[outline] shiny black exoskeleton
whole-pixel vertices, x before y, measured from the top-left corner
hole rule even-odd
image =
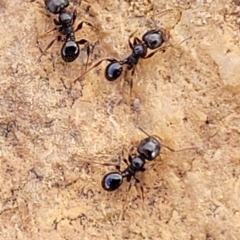
[[[69,3],[69,1],[67,0],[44,0],[46,7],[51,13],[55,14],[59,14],[64,8],[68,7]]]
[[[153,52],[148,55],[147,56],[147,52],[148,48],[152,50],[154,50],[160,48],[164,42],[164,35],[160,30],[154,29],[156,30],[151,30],[145,33],[142,37],[142,42],[139,38],[134,38],[134,40],[133,45],[129,40],[129,45],[132,50],[132,52],[128,57],[121,61],[120,61],[116,59],[108,59],[106,60],[110,62],[107,66],[105,70],[105,76],[108,81],[114,81],[118,79],[122,73],[123,68],[122,67],[123,65],[127,65],[127,69],[129,70],[133,70],[132,74],[134,73],[134,68],[137,64],[140,58],[146,59],[151,57],[156,53],[154,52]]]
[[[120,166],[117,166],[118,172],[111,172],[105,175],[103,179],[102,180],[102,186],[104,190],[109,191],[113,191],[117,189],[121,186],[122,182],[125,177],[129,183],[133,177],[137,181],[139,180],[134,177],[136,173],[141,171],[145,171],[144,164],[145,166],[146,159],[150,161],[155,159],[160,153],[161,148],[161,144],[156,138],[152,136],[148,136],[148,137],[144,139],[140,142],[138,146],[137,151],[139,155],[133,156],[129,155],[129,165],[125,159],[124,160],[128,165],[128,166],[125,170],[121,171],[120,170]]]
[[[129,188],[130,190],[131,184],[130,180],[135,179],[138,183],[139,181],[135,176],[136,173],[141,171],[145,171],[144,165],[145,167],[146,160],[151,161],[157,158],[160,154],[161,148],[164,147],[173,152],[178,152],[193,149],[198,149],[195,147],[190,147],[184,148],[177,150],[175,150],[164,144],[158,136],[152,136],[150,135],[141,128],[139,126],[139,130],[140,130],[148,136],[148,137],[140,141],[140,142],[137,148],[138,155],[133,156],[129,155],[129,160],[128,158],[129,163],[124,158],[124,162],[128,165],[126,169],[122,171],[120,171],[120,165],[117,165],[118,172],[111,172],[105,175],[102,180],[102,186],[104,190],[109,191],[113,191],[117,189],[121,186],[122,182],[125,177],[129,183],[130,182]]]
[[[76,9],[74,12],[70,12],[66,10],[69,4],[69,0],[45,0],[45,5],[48,10],[52,13],[55,14],[59,14],[58,19],[58,20],[54,19],[54,24],[57,26],[52,30],[58,30],[61,34],[51,41],[43,52],[39,59],[40,61],[41,56],[51,47],[56,40],[60,41],[64,41],[64,43],[61,50],[61,55],[62,59],[66,62],[72,62],[78,57],[80,52],[79,45],[87,44],[89,42],[85,39],[82,39],[78,41],[75,40],[75,32],[81,29],[84,23],[90,26],[94,27],[91,23],[83,21],[79,24],[78,25],[76,29],[74,30],[73,26],[77,16],[77,14]],[[64,36],[63,40],[62,36]]]
[[[145,164],[145,160],[141,155],[135,156],[133,157],[129,155],[129,162],[130,164],[125,170],[117,172],[112,172],[105,175],[102,181],[102,186],[105,190],[109,191],[113,191],[117,189],[122,183],[123,182],[123,178],[126,178],[128,182],[134,177],[136,172],[143,171],[145,170],[144,166]]]
[[[134,69],[138,62],[140,58],[146,59],[152,57],[159,49],[168,39],[167,35],[164,30],[156,29],[155,29],[147,31],[142,37],[142,41],[138,38],[134,38],[133,42],[132,44],[130,40],[131,36],[129,38],[129,45],[132,51],[132,52],[128,57],[123,60],[118,60],[114,58],[109,58],[103,59],[101,60],[88,70],[85,74],[92,69],[96,67],[102,63],[103,61],[107,61],[110,62],[107,66],[105,70],[105,78],[109,81],[114,81],[118,79],[122,73],[123,69],[123,65],[127,65],[127,69],[132,71],[132,76],[134,73]],[[156,50],[147,55],[147,49]]]

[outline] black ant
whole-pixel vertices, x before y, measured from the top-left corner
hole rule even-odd
[[[127,70],[132,70],[131,75],[133,76],[135,68],[140,58],[145,59],[152,57],[155,53],[161,50],[163,51],[162,46],[165,41],[171,44],[168,39],[168,35],[165,29],[154,29],[148,31],[142,36],[142,40],[134,36],[133,43],[130,40],[134,33],[129,36],[128,42],[132,52],[128,57],[123,60],[118,60],[114,58],[105,58],[101,60],[94,65],[87,71],[81,76],[76,80],[81,79],[81,77],[91,70],[95,68],[99,65],[104,61],[110,62],[105,69],[105,78],[109,81],[114,81],[118,79],[121,75],[123,70],[123,65],[127,65]],[[147,49],[156,50],[147,55]],[[131,88],[132,86],[132,80],[131,82]]]
[[[138,155],[133,156],[129,155],[128,160],[124,159],[122,160],[128,165],[126,169],[120,172],[120,165],[115,166],[119,172],[111,172],[105,175],[102,180],[102,186],[104,190],[109,191],[113,191],[119,188],[122,183],[125,177],[129,183],[130,182],[128,190],[130,190],[132,183],[131,179],[135,179],[137,183],[141,182],[134,176],[138,172],[142,172],[146,170],[144,167],[146,162],[146,160],[151,161],[155,159],[159,156],[162,147],[166,147],[168,149],[173,152],[177,152],[192,149],[196,149],[196,147],[192,147],[184,148],[179,150],[175,150],[164,144],[158,136],[152,136],[139,127],[142,132],[148,136],[146,139],[141,140],[137,148]],[[109,164],[104,164],[107,165]]]
[[[98,29],[90,23],[85,21],[80,22],[75,30],[73,28],[74,23],[76,19],[77,15],[76,9],[72,12],[67,11],[66,9],[69,5],[69,0],[45,0],[45,5],[48,10],[52,13],[55,14],[59,14],[58,19],[59,20],[53,19],[55,25],[56,25],[54,29],[50,30],[49,32],[56,30],[58,30],[61,34],[51,41],[44,50],[39,58],[39,62],[44,53],[51,47],[56,40],[59,41],[65,41],[62,47],[61,52],[62,59],[66,62],[72,62],[78,57],[80,52],[79,45],[83,45],[87,44],[88,49],[87,50],[87,54],[89,58],[90,50],[89,45],[89,41],[85,39],[82,39],[78,41],[75,40],[75,32],[81,29],[84,23],[96,29]],[[64,36],[63,40],[62,36]]]

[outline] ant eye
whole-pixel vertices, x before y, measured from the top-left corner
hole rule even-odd
[[[108,81],[114,81],[121,75],[122,71],[122,67],[120,63],[118,62],[113,62],[115,63],[110,63],[106,68],[105,72],[105,76]]]
[[[153,49],[159,48],[162,44],[163,44],[164,40],[162,36],[162,33],[156,30],[152,30],[148,32],[144,35],[143,34],[142,40],[147,44],[148,48]]]
[[[62,59],[67,62],[71,62],[73,61],[78,57],[79,53],[79,48],[77,43],[73,41],[67,41],[63,46],[61,51]]]
[[[117,189],[122,183],[123,179],[120,173],[116,172],[111,172],[113,173],[107,173],[109,174],[105,175],[102,181],[102,186],[104,190],[109,191],[113,191]]]

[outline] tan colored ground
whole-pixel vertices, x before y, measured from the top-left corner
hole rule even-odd
[[[172,44],[176,44],[188,37],[193,37],[182,44],[140,62],[135,73],[133,95],[130,100],[129,87],[124,85],[124,94],[120,90],[120,80],[113,83],[106,81],[104,77],[105,63],[89,73],[81,84],[72,82],[84,69],[86,54],[85,50],[76,61],[70,64],[63,63],[59,54],[62,43],[56,43],[42,59],[41,63],[36,63],[40,53],[37,42],[43,49],[57,33],[52,33],[44,37],[39,36],[53,27],[53,21],[39,11],[44,2],[14,1],[0,1],[0,67],[1,71],[0,86],[0,185],[0,239],[64,239],[68,240],[79,239],[124,239],[203,240],[240,239],[240,106],[240,77],[239,18],[240,8],[230,1],[181,1],[173,0],[167,1],[155,0],[153,5],[147,1],[98,1],[82,2],[77,21],[88,20],[100,28],[99,33],[86,26],[76,34],[78,39],[85,38],[94,43],[98,41],[91,59],[92,64],[104,56],[126,58],[130,52],[127,41],[130,34],[136,30],[135,36],[140,37],[148,30],[157,26],[166,28],[170,32]],[[135,127],[140,124],[148,133],[160,135],[165,143],[177,149],[187,146],[198,146],[199,150],[173,153],[163,149],[162,157],[156,160],[158,165],[139,176],[143,185],[145,198],[143,203],[136,188],[130,189],[124,221],[118,219],[122,211],[127,187],[127,182],[115,193],[105,192],[100,186],[103,175],[116,168],[87,163],[92,161],[111,162],[121,154],[122,147],[128,148],[146,136]],[[151,16],[165,9],[174,9],[164,16],[156,15],[151,22]],[[138,109],[133,111],[133,101]],[[87,14],[88,3],[91,7]]]

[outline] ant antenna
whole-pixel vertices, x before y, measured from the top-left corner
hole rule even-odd
[[[182,151],[195,149],[195,150],[199,148],[197,147],[189,147],[183,148],[176,150],[172,148],[165,144],[164,143],[160,137],[156,135],[152,135],[148,134],[145,130],[140,127],[137,128],[149,137],[157,138],[157,140],[158,140],[161,147],[164,147],[173,152],[180,152]]]
[[[190,39],[193,37],[191,36],[190,36],[186,38],[181,41],[176,45],[172,47],[178,46]]]
[[[138,127],[139,130],[143,132],[143,133],[149,137],[151,137],[151,135],[146,132],[142,127]]]
[[[168,9],[161,11],[155,14],[153,14],[151,18],[155,17],[153,16],[161,15],[162,16],[171,11],[173,11],[173,9]]]
[[[76,81],[81,81],[84,76],[90,71],[100,65],[103,61],[114,62],[118,62],[118,60],[113,58],[104,58],[100,60],[86,71],[79,76],[79,77],[74,80],[74,83],[78,82]]]

